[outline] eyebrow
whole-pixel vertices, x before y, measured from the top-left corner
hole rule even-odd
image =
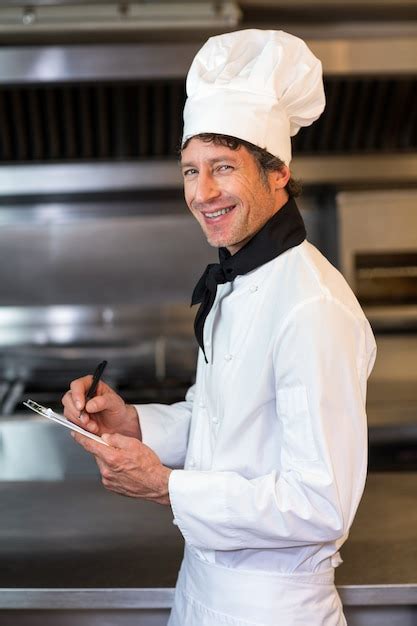
[[[212,165],[218,162],[225,161],[235,160],[232,156],[228,155],[220,155],[222,156],[212,158],[205,161],[206,162]],[[188,162],[181,162],[181,167],[195,167],[195,163],[194,163],[190,161]]]

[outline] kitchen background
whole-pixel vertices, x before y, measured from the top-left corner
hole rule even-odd
[[[182,544],[167,511],[103,493],[93,461],[57,426],[28,415],[21,402],[28,397],[57,410],[69,380],[92,371],[102,358],[109,361],[105,379],[130,402],[181,400],[194,375],[196,353],[189,294],[206,264],[216,258],[184,204],[177,158],[181,134],[185,76],[195,52],[209,36],[231,30],[259,27],[286,30],[303,38],[323,63],[327,104],[324,114],[312,127],[302,129],[293,142],[292,172],[303,182],[304,192],[299,202],[311,241],[344,273],[366,311],[377,338],[378,358],[368,386],[369,476],[367,488],[338,577],[350,625],[411,624],[417,617],[417,207],[417,1],[315,0],[186,2],[136,1],[7,0],[0,3],[0,564],[0,624],[165,624]]]

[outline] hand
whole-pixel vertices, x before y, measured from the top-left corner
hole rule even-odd
[[[170,505],[168,486],[169,477],[172,470],[164,466],[156,454],[147,446],[135,438],[128,437],[118,434],[104,434],[103,439],[110,447],[105,446],[78,433],[72,431],[73,438],[89,452],[95,456],[101,474],[104,487],[119,494],[131,497],[142,498],[162,504]]]
[[[100,381],[97,388],[95,397],[91,399],[85,405],[85,398],[92,381],[92,376],[88,375],[71,382],[69,391],[63,396],[62,401],[64,408],[64,416],[71,421],[82,426],[88,431],[101,436],[106,433],[119,433],[140,439],[141,433],[137,411],[133,406],[127,405],[121,397],[104,382]]]

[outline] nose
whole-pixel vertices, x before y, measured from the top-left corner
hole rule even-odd
[[[196,185],[194,191],[194,203],[198,205],[199,204],[206,204],[215,199],[220,195],[220,190],[214,177],[209,173],[204,172],[200,172],[196,181]]]

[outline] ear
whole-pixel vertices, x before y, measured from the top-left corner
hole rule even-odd
[[[284,189],[288,182],[291,176],[290,168],[286,165],[282,165],[280,169],[273,172],[272,175],[272,181],[276,191],[282,189]]]

